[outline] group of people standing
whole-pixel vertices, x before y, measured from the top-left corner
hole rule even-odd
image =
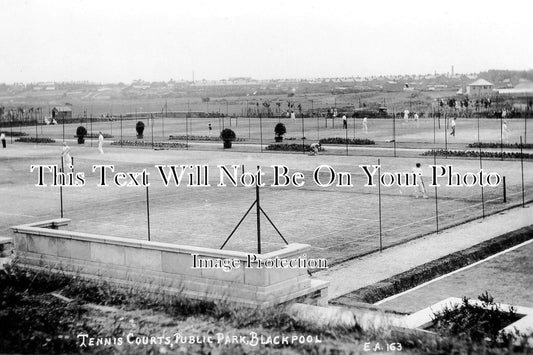
[[[62,169],[63,171],[67,169],[72,171],[73,163],[73,159],[71,155],[71,149],[65,141],[63,143],[61,157],[62,155],[62,162],[63,166]],[[100,154],[104,154],[103,147],[104,142],[104,138],[103,134],[100,130],[99,132],[98,143],[98,149],[100,153]]]

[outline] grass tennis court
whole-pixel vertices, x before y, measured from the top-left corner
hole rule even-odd
[[[132,149],[105,146],[106,154],[100,155],[95,147],[72,145],[72,154],[75,159],[75,170],[86,172],[86,186],[63,188],[63,195],[65,217],[73,219],[68,229],[85,232],[140,239],[147,239],[146,188],[97,187],[98,177],[90,171],[93,164],[114,164],[117,171],[139,171],[145,168],[151,173],[149,190],[151,235],[152,240],[158,241],[219,248],[255,199],[255,189],[243,187],[215,187],[218,176],[216,165],[244,165],[246,170],[254,170],[258,164],[265,168],[265,182],[272,182],[269,166],[275,164],[286,164],[291,170],[304,172],[306,184],[300,188],[261,187],[261,206],[289,242],[310,244],[312,248],[311,256],[327,258],[330,264],[379,249],[378,188],[364,187],[364,175],[358,164],[377,164],[377,158],[369,156],[348,156],[258,153],[251,148],[248,152],[223,151],[219,146],[206,151]],[[0,191],[3,203],[0,207],[1,233],[8,236],[10,225],[59,217],[60,210],[59,187],[35,187],[37,173],[30,173],[30,164],[58,164],[61,148],[57,145],[38,145],[17,143],[2,152]],[[384,247],[436,231],[434,189],[428,189],[429,199],[414,199],[414,188],[382,187],[382,235]],[[454,188],[440,187],[438,191],[439,228],[444,228],[482,215],[481,188]],[[484,188],[485,213],[491,213],[521,202],[520,161],[483,160],[483,168],[488,171],[495,171],[507,177],[507,204],[502,203],[502,187]],[[154,168],[154,164],[208,164],[211,169],[211,188],[165,187]],[[329,164],[337,170],[352,173],[354,187],[318,187],[311,180],[312,171],[321,164]],[[256,251],[256,221],[254,208],[225,248],[252,252]],[[382,171],[410,172],[416,162],[421,162],[425,173],[429,173],[428,165],[433,163],[433,157],[417,157],[398,158],[386,157],[381,159]],[[262,240],[263,252],[281,247],[284,243],[266,219],[262,217]],[[452,163],[455,170],[462,172],[479,170],[479,160],[440,158],[437,163]],[[525,162],[526,200],[532,197],[531,162]]]
[[[334,123],[331,119],[326,120],[322,118],[307,118],[303,119],[253,118],[170,118],[157,117],[153,119],[141,119],[145,123],[144,138],[145,142],[156,142],[167,141],[170,135],[179,136],[208,136],[217,137],[223,128],[230,128],[235,131],[237,137],[245,141],[234,143],[236,149],[249,150],[250,143],[256,144],[262,141],[264,145],[274,143],[274,127],[279,121],[286,125],[285,143],[301,143],[304,136],[306,144],[330,137],[367,138],[375,141],[377,146],[383,148],[392,148],[394,144],[389,141],[395,138],[398,148],[409,148],[428,149],[435,148],[464,149],[467,144],[478,142],[478,125],[480,142],[505,143],[518,143],[521,135],[524,142],[530,142],[533,137],[533,124],[521,118],[507,119],[508,132],[506,138],[500,119],[487,119],[457,118],[456,136],[451,136],[450,120],[446,123],[446,119],[421,118],[418,123],[412,120],[406,122],[402,119],[368,119],[368,133],[363,130],[362,119],[348,117],[346,130],[342,128],[342,118],[337,118]],[[61,125],[48,125],[17,127],[3,127],[4,131],[23,131],[32,136],[49,137],[57,140],[62,139],[64,130],[65,139],[74,142],[77,127],[81,124],[87,128],[88,132],[96,134],[100,131],[112,135],[108,140],[136,140],[135,124],[139,119],[120,120],[116,116],[112,121],[84,119],[80,122]],[[357,151],[352,146],[347,154],[356,155]],[[388,153],[380,152],[382,156],[393,156],[391,149]],[[346,151],[342,149],[335,153],[346,155]],[[260,146],[256,145],[252,151],[260,151]],[[210,134],[208,127],[210,121],[213,129]],[[91,141],[87,140],[85,144],[91,146]]]
[[[441,279],[382,303],[383,307],[391,308],[401,312],[414,312],[427,307],[448,297],[466,297],[475,299],[485,291],[494,297],[495,301],[528,307],[532,307],[531,291],[529,287],[533,280],[531,272],[533,262],[530,256],[533,251],[533,243],[530,242],[522,246],[484,262]]]

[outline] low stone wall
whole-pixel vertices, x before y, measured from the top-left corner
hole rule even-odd
[[[68,219],[56,219],[12,227],[15,233],[14,248],[20,264],[27,267],[60,270],[89,278],[100,278],[115,283],[149,288],[156,292],[171,292],[194,298],[221,299],[230,302],[236,302],[254,306],[268,306],[306,297],[314,299],[314,303],[323,304],[327,303],[327,282],[309,278],[306,268],[248,268],[243,266],[250,254],[241,252],[146,241],[67,231],[58,229],[70,223]],[[259,259],[284,259],[303,258],[310,246],[302,244],[291,244],[280,250],[266,254],[257,255]],[[227,272],[219,268],[193,268],[193,254],[205,260],[233,259],[241,261],[241,267]]]

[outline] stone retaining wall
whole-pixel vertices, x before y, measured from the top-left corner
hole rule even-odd
[[[34,268],[44,268],[74,273],[87,278],[101,278],[115,283],[149,288],[157,292],[171,292],[194,298],[221,299],[231,302],[238,302],[253,306],[269,306],[295,299],[307,297],[315,299],[313,303],[323,304],[327,303],[327,282],[311,279],[304,268],[283,269],[279,268],[246,268],[242,267],[226,272],[221,269],[193,268],[193,253],[204,259],[236,259],[245,262],[249,254],[241,252],[146,241],[68,231],[58,229],[70,223],[68,219],[57,219],[12,227],[15,234],[14,242],[16,255],[21,265]],[[304,256],[309,249],[309,245],[299,244],[291,244],[280,250],[257,256],[263,259],[292,259]]]

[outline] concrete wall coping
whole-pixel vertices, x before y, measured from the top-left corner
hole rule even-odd
[[[0,245],[6,244],[10,244],[13,243],[13,239],[9,237],[0,237]]]
[[[70,219],[62,218],[10,227],[15,233],[27,233],[35,235],[100,243],[125,246],[155,250],[207,256],[218,258],[233,258],[241,260],[246,260],[251,253],[236,251],[175,244],[134,239],[99,235],[87,233],[54,229],[60,226],[68,225]],[[258,259],[285,258],[289,258],[292,256],[300,255],[304,252],[310,250],[310,246],[306,244],[292,243],[281,249],[268,253],[257,255]]]

